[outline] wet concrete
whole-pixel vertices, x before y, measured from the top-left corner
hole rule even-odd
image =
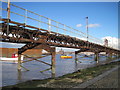
[[[24,63],[22,65],[31,71],[26,71],[23,69],[22,68],[21,72],[18,72],[17,68],[17,64],[15,64],[8,62],[0,62],[0,65],[2,65],[2,85],[0,87],[5,86],[12,85],[22,82],[30,80],[40,79],[44,79],[49,78],[52,76],[51,71],[51,70],[41,73],[39,72],[42,70],[44,70],[50,68],[50,66],[44,64],[36,61],[32,61]],[[79,63],[79,61],[76,65],[75,60],[74,54],[73,56],[72,54],[73,58],[71,59],[60,59],[60,56],[62,55],[56,55],[56,75],[55,75],[56,77],[61,76],[65,74],[71,73],[76,71],[80,69],[84,69],[89,67],[93,67],[97,65],[96,62],[95,60],[94,62],[94,56],[82,58],[81,57],[79,54],[78,59],[78,60],[83,63]],[[40,60],[47,62],[47,63],[51,63],[51,58],[52,57],[48,56],[43,58]],[[105,63],[106,62],[106,58],[105,56],[101,56],[99,62],[100,60],[99,64]]]

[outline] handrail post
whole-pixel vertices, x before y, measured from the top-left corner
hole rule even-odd
[[[9,33],[9,26],[10,14],[10,0],[8,0],[7,13],[7,37]]]
[[[87,35],[87,42],[88,40],[88,17],[86,17],[86,23]]]
[[[57,22],[57,30],[56,28],[58,34],[58,27],[59,27]]]
[[[48,30],[50,33],[51,29],[51,19],[48,19],[48,25],[49,23]]]
[[[64,29],[62,30],[66,31],[66,28],[65,30],[66,26],[64,23]]]
[[[28,12],[26,8],[25,10],[25,21],[24,22],[26,26],[27,23],[27,14]]]
[[[39,30],[41,27],[41,22],[40,24],[41,18],[41,16],[39,16],[39,20],[38,24]]]

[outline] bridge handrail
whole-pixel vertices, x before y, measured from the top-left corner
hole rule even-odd
[[[103,47],[107,49],[117,50],[117,51],[120,51],[120,50],[111,47],[107,47],[102,45],[90,42],[91,44],[97,45],[97,46]],[[41,29],[36,27],[38,27],[30,26],[30,25],[26,25],[26,27],[31,28],[31,29],[37,29],[37,30],[46,31],[48,32],[48,30]],[[23,23],[19,23],[19,22],[12,21],[10,20],[10,22],[9,23],[11,23],[10,25],[16,24],[15,25],[21,25],[24,26],[24,24]],[[50,34],[55,34],[55,35],[58,34],[58,36],[63,36],[64,37],[65,36],[66,37],[66,35],[63,34],[57,33],[56,32],[53,32],[51,31],[51,32],[49,32]],[[8,19],[0,19],[1,21],[4,21],[7,22]],[[70,36],[72,38],[77,40],[77,38],[76,37],[72,37]],[[80,39],[82,41],[87,43],[85,40],[82,40]],[[11,35],[8,36],[8,37],[11,37]],[[68,36],[67,36],[68,37]],[[79,40],[79,39],[78,39]]]
[[[75,34],[75,37],[76,35],[81,36],[81,40],[82,39],[86,39],[87,35],[87,34],[80,31],[71,27],[56,21],[46,17],[42,15],[40,15],[34,12],[23,8],[15,5],[11,3],[9,4],[17,8],[21,9],[25,11],[25,15],[22,15],[18,13],[11,11],[9,12],[12,13],[16,14],[25,18],[25,21],[23,22],[27,23],[27,18],[37,21],[41,23],[47,24],[48,26],[48,30],[52,31],[51,30],[51,28],[52,26],[56,28],[56,29],[60,29],[66,31],[66,32],[70,32],[70,34]],[[29,12],[32,13],[36,15],[44,18],[48,20],[48,22],[43,22],[45,21],[38,20],[32,17],[27,16],[28,11]],[[103,41],[100,39],[94,37],[90,35],[89,34],[89,38],[88,38],[90,42],[98,43],[99,44],[103,44]],[[51,23],[52,21],[56,23],[58,25],[54,25]],[[7,11],[7,9],[1,8],[0,9]],[[3,2],[7,3],[8,2],[2,1]],[[58,30],[57,33],[60,33]],[[59,26],[62,25],[62,27]],[[76,37],[78,38],[80,38],[80,37]],[[67,28],[69,29],[66,29]],[[75,31],[72,31],[73,30]]]

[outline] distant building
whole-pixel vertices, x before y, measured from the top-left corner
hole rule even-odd
[[[108,46],[108,40],[106,38],[104,41],[104,44],[107,48]]]
[[[64,52],[61,47],[61,50],[58,51],[58,54],[64,54]]]

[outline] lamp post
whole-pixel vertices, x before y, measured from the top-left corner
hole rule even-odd
[[[113,36],[112,39],[112,49],[114,47],[113,42]]]
[[[7,12],[7,18],[10,19],[10,0],[8,0]]]
[[[87,42],[88,40],[88,17],[86,17],[86,25],[87,37]]]

